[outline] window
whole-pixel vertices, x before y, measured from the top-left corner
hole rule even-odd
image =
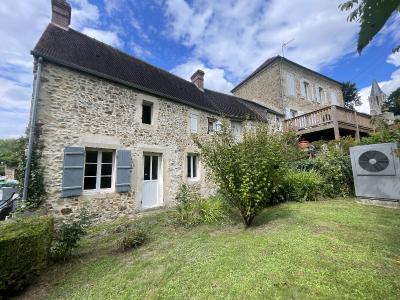
[[[187,157],[187,178],[190,179],[197,179],[198,177],[198,155],[194,154],[189,154]]]
[[[208,118],[208,132],[209,134],[215,131],[216,129],[216,124],[217,120],[213,118]]]
[[[191,113],[190,116],[190,122],[191,132],[193,133],[197,133],[198,131],[198,115],[194,114]]]
[[[114,152],[107,150],[85,150],[85,159],[84,182],[84,190],[95,190],[95,191],[111,189],[113,176]]]
[[[240,141],[241,137],[241,123],[237,122],[233,122],[231,123],[232,125],[232,132],[233,136],[237,142]]]
[[[293,75],[289,74],[287,76],[287,94],[290,96],[295,96],[295,83]]]
[[[301,83],[301,95],[306,99],[312,99],[312,97],[311,86],[309,82],[302,80]]]
[[[143,102],[142,107],[142,123],[145,124],[152,124],[152,120],[153,104],[148,102]]]
[[[331,92],[331,104],[334,105],[338,105],[337,96],[335,92]]]
[[[317,99],[317,103],[318,102],[320,103],[325,101],[325,92],[323,88],[322,87],[318,87]]]
[[[155,155],[145,155],[144,158],[144,181],[157,180],[158,180],[158,174],[159,168],[158,164],[159,160],[159,156]]]
[[[275,121],[276,127],[279,131],[281,128],[281,118],[277,115],[275,115]]]

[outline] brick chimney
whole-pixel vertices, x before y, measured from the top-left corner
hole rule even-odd
[[[196,86],[198,88],[202,91],[204,91],[204,71],[200,70],[198,70],[191,76],[191,80]]]
[[[64,28],[62,29],[68,30],[71,20],[71,7],[69,3],[64,0],[51,0],[52,8],[52,18],[51,22],[59,27]]]

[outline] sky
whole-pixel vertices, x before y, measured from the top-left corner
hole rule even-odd
[[[273,0],[152,0],[68,0],[72,7],[72,22],[71,27],[134,56],[189,80],[195,69],[205,70],[205,87],[227,93],[238,83],[269,57],[282,53],[282,43],[288,43],[284,51],[285,57],[339,81],[351,81],[357,83],[363,102],[360,111],[369,112],[367,100],[372,80],[376,79],[384,92],[388,94],[400,86],[400,54],[392,54],[390,50],[400,43],[400,14],[393,15],[382,30],[360,56],[355,52],[359,24],[346,22],[347,13],[338,10],[339,0],[293,0],[289,1]],[[0,138],[18,137],[24,134],[27,126],[32,92],[32,80],[33,59],[30,53],[50,20],[51,12],[50,0],[0,0]]]

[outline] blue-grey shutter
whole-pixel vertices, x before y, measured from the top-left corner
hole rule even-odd
[[[63,172],[62,193],[62,197],[68,197],[77,196],[81,195],[82,191],[83,178],[84,156],[84,148],[80,147],[66,147],[64,150],[64,163]]]
[[[117,163],[116,186],[116,192],[129,192],[131,185],[131,174],[132,164],[131,151],[129,150],[118,150],[117,153]]]

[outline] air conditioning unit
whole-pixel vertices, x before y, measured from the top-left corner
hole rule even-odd
[[[383,144],[376,144],[351,147],[350,151],[356,196],[360,197],[384,199],[391,200],[400,200],[400,161],[399,157],[400,151],[400,143],[385,143]]]

